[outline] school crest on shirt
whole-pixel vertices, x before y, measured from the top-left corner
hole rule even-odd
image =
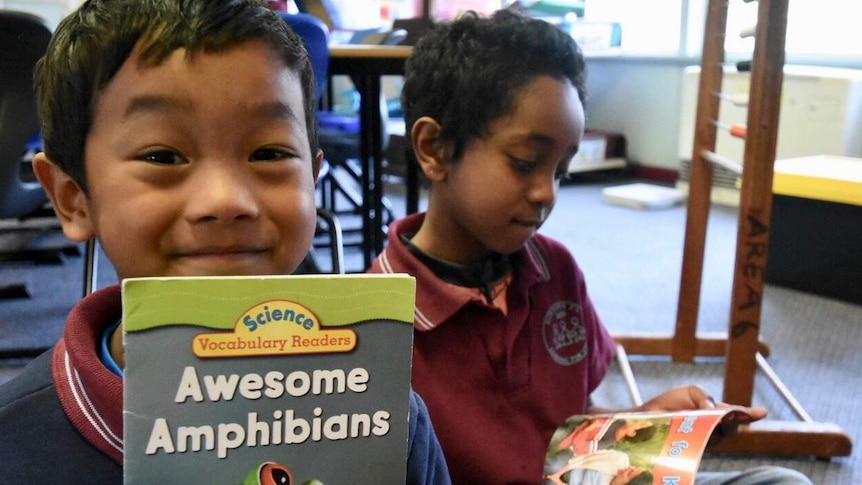
[[[550,355],[558,364],[567,366],[576,364],[583,360],[587,353],[586,331],[580,319],[580,305],[572,301],[558,301],[549,307],[543,321],[543,337],[546,348]]]

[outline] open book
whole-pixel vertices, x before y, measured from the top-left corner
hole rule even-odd
[[[324,276],[167,278],[128,279],[122,284],[125,356],[124,397],[124,484],[276,484],[405,483],[415,280],[405,275],[328,275]]]
[[[751,420],[743,409],[733,408],[664,413],[625,413],[602,415],[578,415],[570,417],[555,432],[550,442],[544,468],[544,485],[591,485],[595,484],[610,485],[692,485],[705,447],[710,440],[734,429],[737,424]]]

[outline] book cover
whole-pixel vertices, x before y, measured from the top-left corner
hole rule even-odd
[[[415,280],[407,275],[316,275],[312,276],[155,278],[128,279],[123,282],[123,312],[125,353],[124,398],[124,484],[182,483],[187,484],[282,484],[405,483]]]
[[[750,421],[750,417],[741,408],[730,408],[664,413],[657,412],[624,413],[601,415],[578,415],[570,417],[557,429],[550,442],[544,468],[544,485],[586,484],[621,485],[693,485],[703,452],[711,439],[725,432],[732,432],[738,423]]]

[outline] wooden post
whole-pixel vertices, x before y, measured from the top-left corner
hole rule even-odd
[[[751,405],[756,365],[755,357],[761,320],[763,291],[772,203],[773,166],[775,159],[782,86],[788,0],[760,0],[758,7],[758,18],[749,92],[748,119],[748,132],[745,142],[736,259],[728,336],[727,361],[724,385],[724,399],[734,404]]]
[[[672,342],[672,359],[677,362],[692,362],[695,355],[697,322],[701,289],[706,234],[713,174],[713,167],[700,155],[704,151],[714,152],[716,143],[716,128],[712,121],[718,119],[720,99],[713,93],[721,92],[723,77],[724,45],[728,4],[726,0],[710,0],[706,19],[705,36],[699,83],[695,132],[691,165],[681,280],[675,331]]]

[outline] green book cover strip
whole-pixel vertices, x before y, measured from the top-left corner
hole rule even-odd
[[[146,278],[127,279],[123,283],[123,315],[125,332],[133,332],[166,325],[194,325],[217,329],[231,329],[245,312],[265,302],[290,300],[310,309],[322,327],[346,326],[369,320],[387,320],[412,324],[415,298],[415,279],[406,275],[320,275],[318,276]]]

